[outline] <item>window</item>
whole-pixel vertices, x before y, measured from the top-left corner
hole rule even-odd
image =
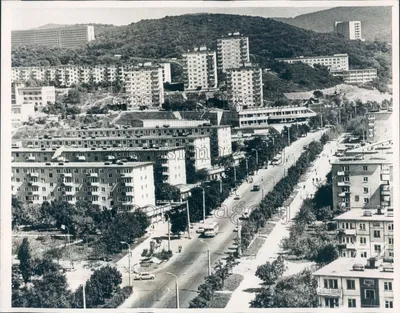
[[[363,166],[363,171],[368,171],[368,166]]]
[[[347,289],[350,290],[355,290],[355,280],[351,280],[347,279]]]
[[[385,303],[385,308],[393,308],[393,301],[389,300],[386,300]]]
[[[364,223],[360,223],[359,226],[360,226],[359,229],[361,230],[365,230],[366,229],[366,225]]]
[[[380,235],[380,231],[378,230],[374,230],[374,238],[380,238],[381,236]]]
[[[355,197],[355,201],[358,202],[359,202],[359,196],[357,194]]]
[[[363,201],[364,199],[364,204],[368,204],[369,202],[369,198],[364,198]]]
[[[360,243],[361,245],[365,245],[366,243],[366,237],[360,237]]]
[[[393,224],[388,224],[388,229],[389,231],[393,231]]]
[[[363,177],[363,182],[368,182],[368,177]]]
[[[351,308],[355,308],[356,306],[356,299],[348,299],[348,307]]]
[[[361,252],[360,257],[363,258],[367,258],[367,252],[365,251],[363,252]]]
[[[374,245],[374,248],[375,252],[380,252],[381,250],[381,246],[379,245]]]
[[[368,188],[364,188],[364,194],[368,194],[369,193],[369,189]]]
[[[392,282],[384,282],[384,290],[387,291],[392,291]]]
[[[365,298],[371,300],[375,300],[375,290],[373,289],[366,289],[365,292]]]
[[[338,289],[338,284],[337,279],[324,279],[324,288],[334,289]]]
[[[394,238],[390,237],[389,236],[388,241],[389,245],[393,245],[394,243]]]

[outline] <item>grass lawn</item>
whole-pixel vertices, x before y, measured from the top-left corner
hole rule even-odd
[[[222,290],[225,291],[232,291],[232,292],[236,290],[244,278],[242,275],[238,274],[232,274],[232,275],[228,277],[228,278],[225,282],[224,286]]]
[[[256,238],[249,248],[245,251],[244,251],[243,255],[246,256],[246,255],[251,256],[255,256],[261,248],[263,245],[266,239],[259,237],[257,238]]]
[[[229,301],[232,295],[231,293],[217,293],[214,295],[214,299],[210,301],[208,307],[211,308],[225,308]]]

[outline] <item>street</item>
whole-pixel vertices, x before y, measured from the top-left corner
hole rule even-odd
[[[181,254],[177,257],[170,261],[171,263],[158,270],[151,272],[156,275],[154,281],[133,281],[133,295],[126,301],[122,307],[141,308],[176,308],[175,278],[165,273],[170,272],[177,275],[179,279],[180,307],[188,307],[189,301],[197,295],[197,289],[207,275],[207,246],[199,240],[199,235],[192,230],[192,237],[190,244],[186,244]],[[301,154],[305,146],[314,140],[318,140],[324,132],[322,131],[313,133],[309,133],[307,137],[301,138],[288,147],[286,153],[288,162],[280,166],[270,166],[266,169],[259,170],[257,174],[253,179],[253,183],[243,183],[236,192],[242,196],[240,200],[235,200],[231,196],[223,203],[226,207],[229,215],[234,207],[242,202],[245,208],[258,205],[262,198],[262,194],[266,195],[273,187],[273,184],[279,181],[290,166],[294,164]],[[233,252],[235,248],[233,247],[234,238],[238,235],[234,231],[236,226],[227,215],[223,219],[219,214],[220,218],[213,216],[208,218],[207,221],[218,221],[220,229],[219,233],[216,237],[205,239],[210,246],[212,264],[226,256],[227,252]],[[263,191],[255,192],[250,192],[254,183],[258,183]],[[278,245],[279,241],[274,238],[274,242]],[[187,241],[190,239],[180,239]]]

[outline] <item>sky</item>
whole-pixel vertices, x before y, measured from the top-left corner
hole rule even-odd
[[[330,7],[315,7],[311,8],[303,7],[294,8],[290,7],[273,8],[269,7],[260,8],[255,7],[251,8],[199,8],[167,8],[163,9],[147,8],[74,8],[53,9],[13,8],[11,30],[23,30],[37,27],[48,24],[70,24],[95,23],[119,25],[125,25],[139,21],[143,19],[157,19],[167,16],[206,12],[213,13],[237,14],[266,17],[294,17],[299,15],[327,9]]]

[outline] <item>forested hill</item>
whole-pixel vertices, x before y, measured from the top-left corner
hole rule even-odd
[[[362,25],[362,37],[368,40],[379,40],[388,42],[392,42],[392,23],[391,6],[379,6],[377,7],[338,7],[326,10],[300,15],[294,18],[274,18],[275,20],[284,22],[291,25],[318,32],[333,32],[333,26],[335,21],[348,21],[352,20],[361,21]]]
[[[390,64],[390,58],[386,57],[389,49],[385,43],[366,43],[346,40],[333,33],[328,34],[309,31],[270,19],[237,15],[213,14],[195,14],[193,15],[170,16],[156,20],[145,20],[125,26],[103,28],[95,41],[83,48],[75,49],[64,49],[40,47],[14,47],[12,55],[12,66],[31,66],[69,64],[90,64],[111,62],[114,54],[122,54],[122,61],[128,61],[130,57],[167,58],[179,58],[181,54],[194,46],[205,45],[212,49],[216,49],[217,39],[230,32],[238,31],[249,37],[250,51],[263,68],[270,66],[271,59],[277,57],[283,57],[319,55],[327,55],[337,53],[348,53],[350,58],[350,64],[353,68],[360,67],[375,67],[387,71]],[[378,62],[374,57],[379,54]]]

